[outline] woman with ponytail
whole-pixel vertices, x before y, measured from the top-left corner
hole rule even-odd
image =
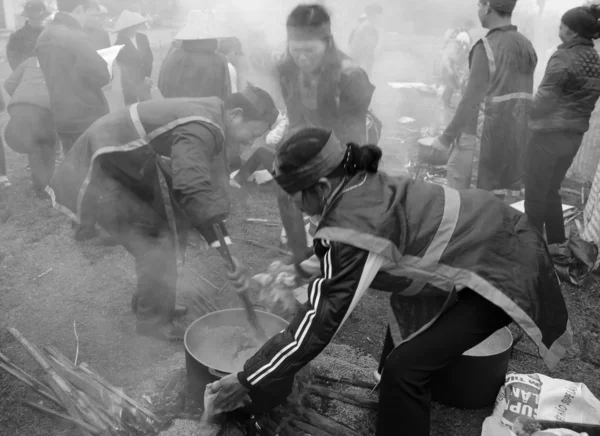
[[[580,147],[585,133],[589,128],[591,115],[600,96],[600,57],[595,49],[593,40],[600,38],[600,5],[591,5],[571,9],[564,14],[561,21],[559,35],[563,42],[549,60],[543,80],[538,89],[530,116],[530,126],[533,132],[527,151],[525,171],[525,210],[531,222],[543,236],[545,230],[548,244],[559,244],[566,241],[565,235],[560,187]]]
[[[513,321],[517,322],[537,345],[547,365],[553,367],[572,343],[565,303],[544,241],[522,214],[488,192],[479,190],[457,191],[444,186],[416,182],[407,178],[393,178],[378,170],[383,153],[377,146],[350,144],[343,148],[332,133],[321,129],[311,128],[299,131],[282,144],[276,155],[273,174],[276,181],[304,213],[319,219],[313,250],[320,263],[320,269],[308,287],[308,300],[299,310],[287,329],[270,339],[244,366],[243,370],[208,386],[206,393],[217,411],[230,411],[247,404],[248,395],[256,404],[260,392],[276,392],[277,383],[290,379],[327,346],[369,288],[388,292],[391,296],[388,314],[389,328],[377,376],[381,380],[377,436],[394,435],[428,436],[430,431],[431,379],[434,373],[451,365],[465,352]],[[242,266],[229,277],[237,290],[244,291],[255,286]],[[407,305],[416,306],[412,313],[427,314],[419,319],[403,319]]]

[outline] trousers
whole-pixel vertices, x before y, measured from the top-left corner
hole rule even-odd
[[[583,133],[554,131],[552,132],[534,132],[526,151],[525,174],[525,211],[530,221],[540,234],[544,235],[545,230],[548,244],[560,244],[566,240],[560,191],[561,185],[579,149],[583,139]]]
[[[433,325],[413,339],[394,348],[389,331],[382,355],[382,377],[380,386],[379,407],[376,436],[395,436],[400,433],[415,436],[430,436],[431,391],[430,382],[433,374],[449,366],[465,352],[483,341],[497,330],[508,325],[511,321],[510,317],[502,310],[471,290],[466,289],[458,292],[458,301],[442,315]]]
[[[451,151],[447,165],[447,181],[449,187],[459,190],[470,189],[472,180],[474,156],[477,142],[477,136],[471,135],[463,134]]]
[[[156,177],[148,183],[130,183],[123,181],[103,163],[103,177],[96,178],[95,185],[90,188],[95,220],[120,244],[135,258],[135,264],[137,280],[137,287],[132,303],[138,324],[146,324],[150,326],[158,326],[166,324],[173,320],[175,308],[177,277],[177,256],[175,238],[166,218],[158,181]]]
[[[57,135],[54,127],[51,110],[27,104],[11,105],[8,111],[10,118],[5,131],[5,138],[8,146],[19,153],[27,154],[29,163],[34,190],[42,192],[48,184],[54,172],[55,164],[55,146],[57,142]]]
[[[145,84],[144,82],[138,83],[133,82],[122,78],[121,82],[124,101],[125,106],[127,106],[140,102],[151,100],[152,98],[150,87]]]

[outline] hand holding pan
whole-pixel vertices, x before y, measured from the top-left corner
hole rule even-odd
[[[265,342],[267,338],[266,335],[259,323],[255,312],[246,290],[238,292],[238,293],[245,309],[248,320],[256,335],[257,339]],[[224,259],[228,264],[231,273],[236,271],[236,263],[227,246],[223,233],[219,224],[214,224],[213,228],[221,246],[219,251]]]

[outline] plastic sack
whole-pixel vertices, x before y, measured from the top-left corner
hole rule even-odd
[[[580,287],[589,274],[596,268],[596,264],[598,257],[598,248],[595,243],[586,241],[578,237],[573,237],[563,244],[553,244],[548,247],[556,271],[561,281],[569,283]]]
[[[563,429],[550,429],[541,431],[534,426],[523,424],[532,420],[585,424],[600,425],[600,403],[584,384],[555,379],[539,374],[526,375],[513,373],[509,373],[506,377],[505,385],[500,391],[496,401],[493,414],[484,421],[482,431],[482,436],[569,436],[585,434]]]

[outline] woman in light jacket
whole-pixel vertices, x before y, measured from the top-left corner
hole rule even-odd
[[[55,148],[57,144],[57,137],[51,113],[49,95],[42,71],[36,57],[31,57],[17,67],[17,68],[6,81],[4,86],[11,99],[8,105],[8,113],[10,118],[5,131],[5,138],[8,146],[18,153],[27,154],[35,193],[38,197],[44,198],[48,197],[44,191],[54,173],[55,161]]]

